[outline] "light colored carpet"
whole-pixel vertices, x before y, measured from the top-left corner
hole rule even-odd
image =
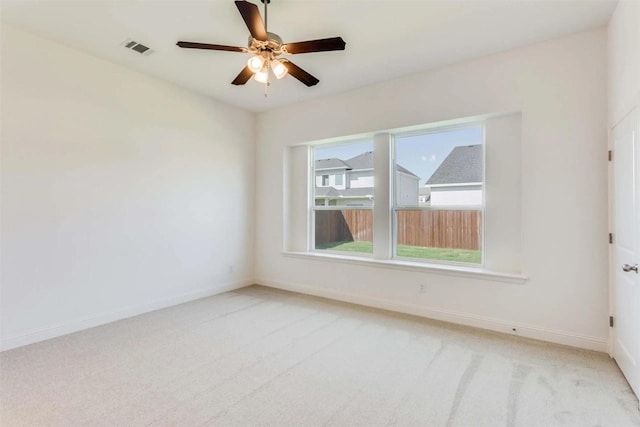
[[[0,354],[0,423],[4,426],[163,426],[167,425],[264,426],[616,426],[640,425],[639,405],[613,361],[604,354],[579,350],[285,292],[254,286],[106,325]]]

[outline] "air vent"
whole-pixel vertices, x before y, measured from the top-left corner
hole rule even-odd
[[[140,43],[129,38],[122,42],[121,45],[127,48],[143,55],[147,56],[154,52],[154,51],[147,46],[144,45]]]

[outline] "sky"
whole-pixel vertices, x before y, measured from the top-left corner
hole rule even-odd
[[[481,144],[483,140],[483,128],[478,126],[441,132],[410,136],[397,136],[395,140],[397,163],[421,178],[418,185],[423,186],[450,152],[457,146]],[[368,151],[373,151],[373,142],[369,140],[328,147],[322,147],[316,148],[315,159],[338,158],[342,160],[346,160]]]

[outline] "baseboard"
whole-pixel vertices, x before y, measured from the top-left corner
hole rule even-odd
[[[564,331],[553,330],[529,325],[517,324],[495,319],[463,313],[441,308],[388,300],[371,296],[359,295],[303,285],[288,283],[276,280],[257,280],[256,283],[266,286],[306,294],[372,307],[468,326],[539,340],[551,343],[608,353],[608,339],[582,335]]]
[[[33,329],[17,335],[0,338],[0,351],[4,351],[57,337],[142,314],[218,294],[248,286],[254,283],[253,279],[247,279],[242,281],[224,284],[219,286],[203,288],[198,290],[178,295],[157,299],[148,303],[116,310],[43,328]]]

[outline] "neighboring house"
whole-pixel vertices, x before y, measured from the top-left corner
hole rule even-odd
[[[483,153],[481,144],[455,147],[426,182],[425,187],[430,188],[430,206],[442,206],[481,205],[483,198]]]
[[[419,205],[422,206],[428,206],[430,205],[431,193],[431,189],[427,186],[419,188]]]
[[[373,205],[373,190],[374,182],[373,171],[374,157],[373,152],[366,152],[355,157],[344,161],[336,158],[316,160],[315,165],[315,206],[364,206],[369,207]],[[396,172],[396,179],[398,202],[405,206],[418,206],[418,188],[419,177],[398,164]]]

